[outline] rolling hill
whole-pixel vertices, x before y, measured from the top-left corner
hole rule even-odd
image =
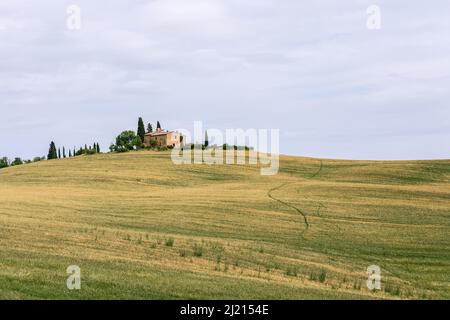
[[[0,298],[11,299],[80,299],[120,298],[131,299],[430,299],[450,298],[450,160],[434,161],[345,161],[281,156],[279,175],[262,177],[258,167],[247,165],[173,165],[167,152],[140,151],[122,154],[104,154],[41,162],[0,170]],[[381,266],[382,290],[373,292],[366,288],[367,268],[371,265]],[[81,290],[68,290],[66,267],[77,264],[81,269]]]

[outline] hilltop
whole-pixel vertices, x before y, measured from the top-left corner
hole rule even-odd
[[[315,298],[338,299],[352,298],[425,299],[450,298],[450,160],[434,161],[347,161],[281,156],[279,175],[261,176],[258,166],[242,165],[173,165],[169,152],[140,151],[120,154],[100,154],[39,162],[0,170],[0,298],[73,298],[222,299],[302,299]],[[371,265],[379,265],[382,273],[382,291],[372,292],[366,288],[366,268]],[[82,290],[70,292],[66,287],[68,265],[80,265],[82,276]]]

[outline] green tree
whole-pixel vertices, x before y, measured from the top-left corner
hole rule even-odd
[[[11,161],[11,166],[13,166],[22,165],[23,163],[22,159],[20,157],[16,157],[12,163]]]
[[[70,149],[69,152],[69,158],[72,157],[72,153]]]
[[[206,149],[209,145],[209,142],[208,135],[207,131],[205,131],[205,138],[204,145]]]
[[[97,153],[100,153],[101,150],[100,149],[99,143],[97,141],[96,148]]]
[[[57,159],[57,152],[56,147],[54,142],[52,141],[50,145],[48,154],[47,158],[48,160]]]
[[[159,121],[157,121],[157,129],[161,129],[161,126]]]
[[[140,116],[138,122],[137,136],[139,136],[142,142],[143,140],[144,142],[145,130],[144,123],[142,118]]]
[[[63,147],[63,158],[66,158],[66,154],[65,147]]]
[[[58,159],[61,159],[61,151],[59,147],[58,150]]]
[[[0,169],[3,168],[9,167],[9,159],[6,157],[4,157],[0,159]]]
[[[148,133],[152,133],[153,132],[153,128],[151,123],[148,123],[147,127],[147,131]]]
[[[135,149],[135,147],[137,147],[141,146],[142,142],[139,136],[136,135],[134,131],[128,130],[129,131],[124,131],[119,135],[116,138],[116,142],[114,150],[117,151],[126,151]]]

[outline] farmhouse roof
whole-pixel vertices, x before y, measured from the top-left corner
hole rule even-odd
[[[154,132],[146,133],[145,136],[157,136],[166,135],[170,133],[172,133],[175,131],[162,131],[160,132]]]

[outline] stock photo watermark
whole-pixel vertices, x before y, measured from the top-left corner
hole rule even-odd
[[[66,11],[67,15],[66,24],[67,28],[72,31],[76,31],[81,29],[81,8],[77,5],[71,5],[67,7]]]
[[[367,268],[368,277],[367,282],[367,288],[372,291],[377,290],[381,290],[381,268],[376,265],[372,265]]]
[[[366,283],[367,288],[371,291],[376,291],[381,290],[381,279],[382,281],[381,272],[381,268],[376,265],[372,265],[367,268],[367,272],[368,276]],[[67,277],[66,285],[69,290],[81,290],[81,268],[76,265],[72,265],[67,268],[66,273],[70,275]]]
[[[367,7],[366,12],[367,17],[366,24],[367,29],[372,30],[380,30],[382,27],[382,14],[380,6],[374,4]],[[73,4],[68,6],[66,10],[67,17],[66,21],[66,25],[69,30],[74,31],[81,30],[82,25],[81,14],[81,8],[77,5]]]
[[[366,25],[369,30],[380,30],[382,26],[382,22],[381,9],[378,5],[372,5],[367,8],[366,12],[367,16],[367,20]]]
[[[81,270],[79,266],[75,265],[72,265],[67,268],[66,273],[70,275],[67,279],[66,284],[68,289],[71,290],[80,290],[81,288]]]
[[[261,175],[274,175],[278,173],[279,169],[279,146],[280,142],[279,133],[279,129],[227,129],[224,131],[212,128],[207,130],[207,138],[203,139],[204,130],[201,120],[194,122],[194,132],[184,129],[179,129],[174,131],[182,137],[181,142],[174,145],[171,155],[172,162],[177,165],[190,164],[201,164],[212,165],[235,164],[242,165],[246,164],[253,165],[261,165]],[[196,143],[192,141],[204,141],[200,144]]]

